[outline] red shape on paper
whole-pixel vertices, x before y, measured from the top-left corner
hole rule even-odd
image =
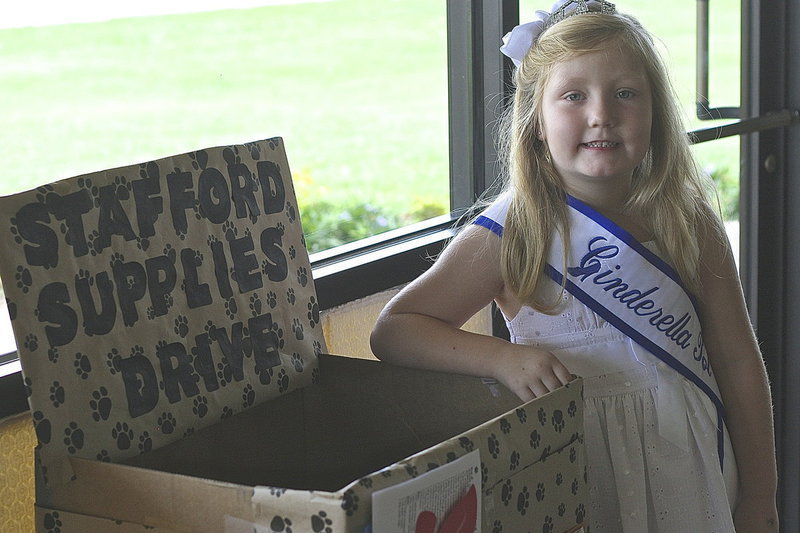
[[[415,529],[415,533],[436,533],[436,524],[437,520],[435,514],[430,511],[423,511],[417,517]]]
[[[442,524],[439,533],[474,533],[477,523],[477,494],[475,485],[471,485],[466,494],[458,501]]]

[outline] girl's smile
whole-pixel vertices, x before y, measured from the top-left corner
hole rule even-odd
[[[543,92],[541,115],[543,127],[540,137],[546,143],[555,166],[570,193],[588,199],[599,199],[609,195],[627,195],[633,170],[641,163],[649,147],[652,121],[652,97],[649,83],[639,59],[625,48],[610,42],[601,50],[579,55],[558,63],[553,69]]]

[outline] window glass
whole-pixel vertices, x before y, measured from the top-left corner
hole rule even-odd
[[[621,0],[616,2],[617,10],[635,16],[650,32],[659,44],[659,48],[671,74],[674,87],[685,113],[686,125],[689,130],[705,128],[732,122],[731,119],[719,121],[702,121],[696,118],[697,95],[695,78],[696,50],[697,2],[693,0],[682,0],[666,3],[649,0]],[[713,107],[738,107],[740,102],[740,25],[741,7],[740,0],[718,0],[709,4],[709,95],[705,95]],[[734,249],[738,251],[739,159],[739,137],[732,137],[698,145],[693,148],[700,163],[716,182],[722,210]],[[520,18],[523,22],[532,19],[535,9],[544,9],[542,1],[520,0]]]
[[[305,1],[265,0],[167,2],[169,9],[180,10],[181,4],[190,12],[160,15],[158,2],[123,3],[77,3],[59,11],[55,0],[18,7],[0,31],[0,113],[5,123],[0,135],[0,156],[7,176],[0,183],[0,194],[18,191],[60,178],[213,146],[280,136],[284,138],[312,252],[443,213],[449,208],[446,29],[445,2],[422,0],[375,2],[368,0]]]
[[[218,0],[60,3],[53,0],[31,0],[0,11],[0,161],[4,162],[0,194],[9,194],[71,176],[136,163],[202,148],[283,136],[311,253],[445,213],[449,210],[446,2],[417,0],[375,2],[371,0]],[[10,338],[7,320],[2,319],[0,338]]]

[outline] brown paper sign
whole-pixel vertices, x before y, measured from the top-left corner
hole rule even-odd
[[[237,146],[220,147],[73,178],[0,199],[0,269],[36,429],[44,471],[50,482],[64,482],[71,473],[63,459],[70,455],[112,462],[159,447],[265,400],[312,383],[318,374],[316,356],[325,350],[319,312],[292,183],[281,138]]]

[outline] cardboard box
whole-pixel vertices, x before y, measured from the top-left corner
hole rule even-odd
[[[69,179],[0,200],[0,267],[37,433],[37,529],[44,532],[153,530],[158,531],[363,532],[373,523],[371,495],[413,478],[425,481],[427,473],[467,455],[479,453],[478,498],[482,531],[566,531],[584,523],[585,479],[580,381],[523,406],[507,390],[475,378],[400,368],[378,362],[326,355],[315,292],[289,171],[280,138],[241,146],[221,147]],[[467,488],[455,482],[432,491],[458,502]],[[436,510],[439,522],[452,507]]]

